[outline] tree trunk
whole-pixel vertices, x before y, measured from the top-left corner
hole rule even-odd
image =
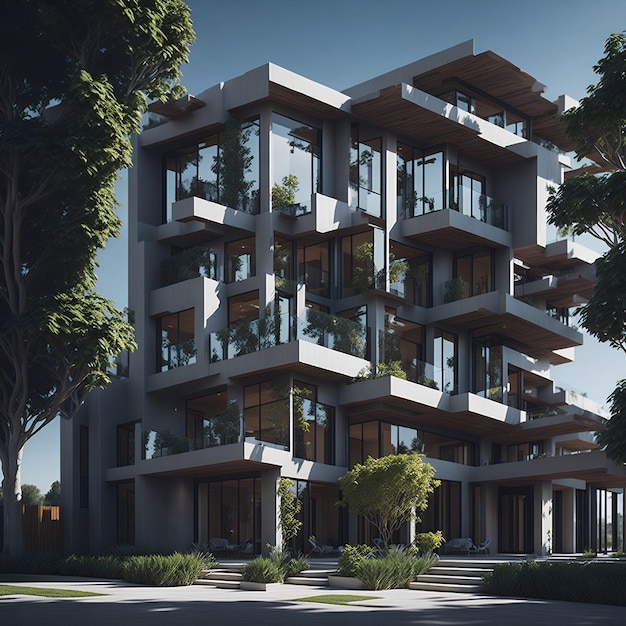
[[[3,553],[14,559],[20,558],[25,550],[25,545],[23,531],[23,510],[21,488],[21,465],[23,448],[18,448],[9,441],[6,451],[6,457],[2,455],[2,468],[4,477],[2,482],[4,519],[3,546]]]

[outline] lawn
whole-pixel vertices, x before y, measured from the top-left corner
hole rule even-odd
[[[24,586],[0,584],[0,596],[15,595],[29,595],[56,598],[73,598],[86,597],[101,596],[105,594],[96,593],[53,588],[26,587]]]
[[[338,605],[349,605],[350,603],[368,600],[379,599],[379,596],[369,596],[345,594],[327,594],[325,595],[321,595],[303,598],[298,598],[293,601],[300,602],[314,602]]]

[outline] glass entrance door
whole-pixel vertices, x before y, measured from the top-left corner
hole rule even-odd
[[[534,538],[533,523],[533,487],[522,487],[514,488],[500,487],[498,497],[498,539],[499,551],[503,553],[522,553],[529,554],[533,553]]]

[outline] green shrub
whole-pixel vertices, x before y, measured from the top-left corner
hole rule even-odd
[[[376,559],[364,559],[356,566],[356,574],[367,589],[376,590],[396,588],[407,588],[412,581],[419,575],[427,571],[437,563],[439,558],[435,555],[416,556],[409,551],[403,551],[396,548],[391,548],[384,558]]]
[[[131,556],[123,564],[123,578],[129,582],[157,586],[177,586],[190,585],[201,576],[201,572],[204,567],[204,560],[193,554],[182,554],[177,552],[170,555]]]
[[[282,583],[284,579],[284,573],[276,562],[270,558],[262,557],[257,557],[245,566],[242,572],[243,579],[248,582],[269,583]]]
[[[417,533],[415,539],[415,544],[420,551],[424,554],[430,554],[440,547],[446,541],[439,529],[438,531],[434,532]]]
[[[284,578],[288,578],[293,576],[297,576],[303,571],[309,569],[309,563],[307,559],[301,555],[297,557],[292,557],[283,565],[282,570],[284,574]]]
[[[371,558],[375,552],[373,548],[367,545],[364,544],[355,546],[345,545],[338,561],[338,568],[340,576],[352,577],[357,576],[357,570],[358,566],[363,560]]]
[[[4,556],[0,562],[1,571],[8,573],[33,574],[42,574],[46,575],[55,574],[59,574],[63,560],[60,554],[49,552],[27,552],[18,560],[13,560],[8,557]]]
[[[623,592],[626,585],[626,565],[618,562],[544,562],[531,561],[527,562],[498,564],[492,572],[486,575],[483,582],[483,587],[486,592],[496,595],[512,595],[517,596],[626,606],[626,597]]]
[[[114,579],[123,578],[123,558],[111,555],[69,555],[62,563],[60,569],[60,573],[64,575]]]

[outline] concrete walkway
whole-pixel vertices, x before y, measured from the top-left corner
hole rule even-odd
[[[451,593],[436,593],[409,590],[365,591],[347,592],[335,589],[282,585],[267,592],[224,590],[203,586],[157,588],[134,585],[119,581],[54,577],[46,577],[37,582],[7,583],[35,587],[53,587],[103,593],[103,597],[72,599],[55,599],[30,596],[0,596],[0,625],[5,626],[121,626],[202,625],[307,626],[312,624],[367,626],[420,624],[438,626],[453,624],[475,625],[538,626],[542,625],[597,626],[624,624],[624,607],[496,597],[477,594]],[[359,602],[352,606],[341,606],[293,601],[298,598],[341,593],[375,596],[377,599]]]

